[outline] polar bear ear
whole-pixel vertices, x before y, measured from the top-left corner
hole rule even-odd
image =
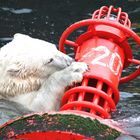
[[[15,33],[17,34],[14,34],[14,39],[18,39],[16,40],[27,38],[31,38],[29,36],[24,34],[19,33]]]
[[[8,66],[7,70],[6,70],[9,75],[12,76],[16,76],[19,72],[21,69],[22,68],[20,68],[15,64],[11,64],[13,65]]]

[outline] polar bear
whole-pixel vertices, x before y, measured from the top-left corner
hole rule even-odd
[[[88,69],[87,65],[83,62],[74,62],[74,60],[68,56],[57,50],[55,45],[42,40],[33,38],[26,35],[20,34],[18,33],[14,35],[14,39],[9,43],[2,47],[0,51],[0,99],[11,101],[20,104],[29,110],[35,112],[39,112],[54,111],[58,110],[60,105],[61,99],[65,91],[66,87],[71,85],[74,83],[81,82],[83,78],[83,73]]]

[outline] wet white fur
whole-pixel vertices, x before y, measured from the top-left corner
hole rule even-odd
[[[75,62],[68,56],[64,54],[57,50],[55,45],[42,40],[32,38],[26,35],[19,34],[15,34],[14,39],[9,43],[2,47],[0,53],[0,98],[19,103],[30,110],[35,112],[44,111],[50,111],[57,110],[59,107],[60,101],[62,97],[67,86],[71,85],[75,82],[81,82],[83,77],[83,73],[87,70],[87,64],[80,62]]]

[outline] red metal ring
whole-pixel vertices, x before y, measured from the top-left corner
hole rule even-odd
[[[110,108],[114,110],[115,108],[116,110],[115,102],[117,101],[113,101],[113,99],[109,97],[106,93],[93,87],[91,87],[85,86],[87,87],[83,86],[77,86],[79,87],[75,87],[71,89],[66,92],[65,93],[62,99],[62,105],[64,105],[65,104],[67,99],[72,95],[78,92],[88,92],[92,94],[96,94],[103,98],[107,101],[108,101]]]

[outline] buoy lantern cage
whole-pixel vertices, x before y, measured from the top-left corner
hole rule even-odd
[[[72,88],[67,91],[62,98],[62,102],[61,111],[72,111],[81,113],[79,114],[84,114],[95,117],[96,116],[103,118],[110,118],[111,111],[115,111],[117,104],[119,100],[119,94],[118,87],[119,83],[127,82],[137,77],[140,73],[140,66],[134,72],[127,76],[121,78],[122,70],[127,67],[131,64],[135,64],[140,65],[140,60],[133,59],[132,49],[128,42],[128,39],[131,38],[140,46],[140,40],[139,36],[130,29],[131,23],[126,12],[122,12],[121,8],[117,8],[117,9],[112,6],[108,7],[104,6],[97,10],[92,14],[92,19],[83,20],[73,24],[65,30],[60,39],[59,46],[59,50],[66,53],[65,46],[66,45],[74,48],[75,61],[83,62],[87,63],[89,67],[89,71],[85,72],[82,83],[78,86]],[[87,30],[76,38],[75,42],[68,39],[68,38],[73,32],[82,27],[87,27]]]

